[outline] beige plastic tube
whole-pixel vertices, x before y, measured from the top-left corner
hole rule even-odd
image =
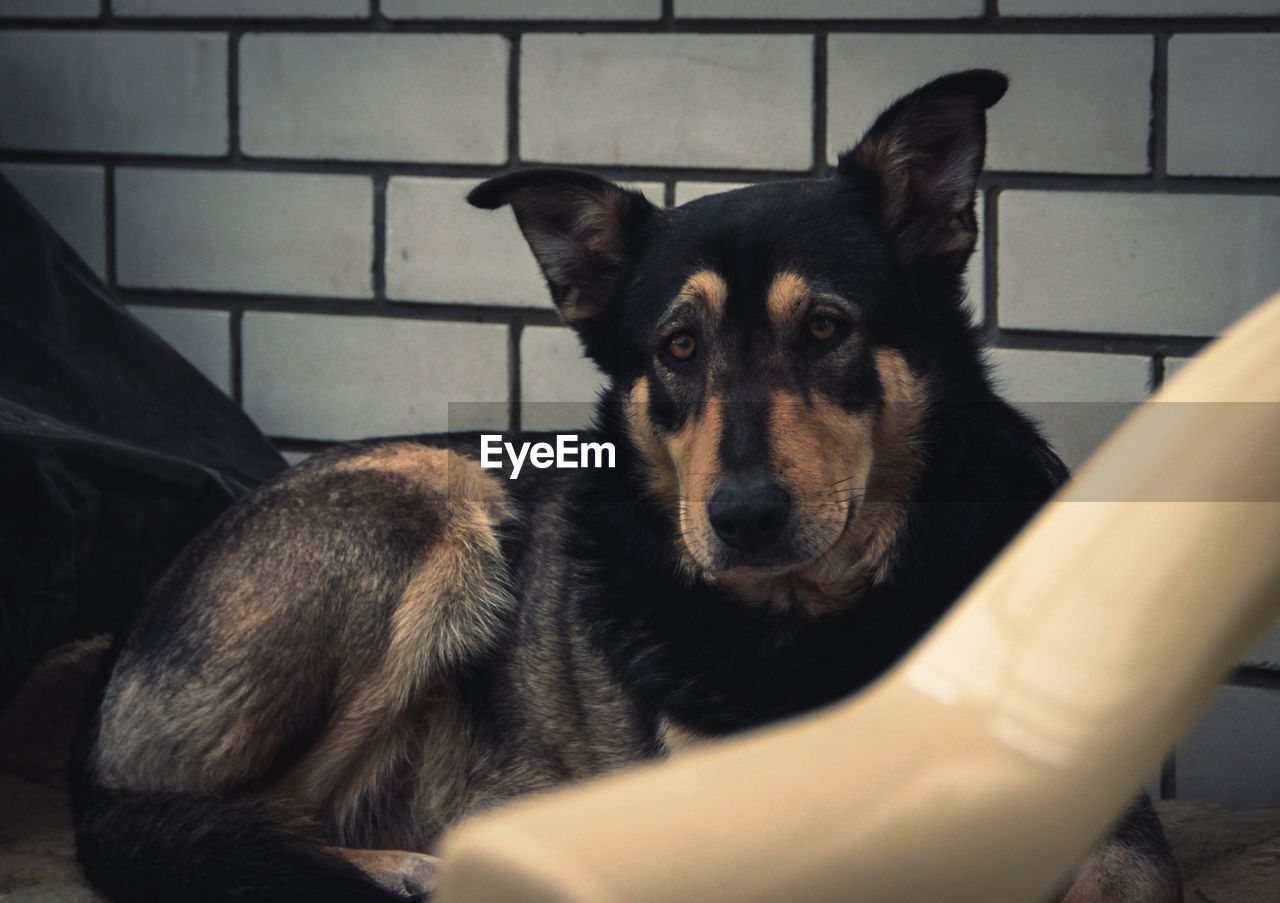
[[[1152,403],[1137,411],[909,657],[869,691],[822,712],[689,752],[672,760],[520,803],[466,822],[445,839],[442,901],[710,901],[715,900],[1034,901],[1049,891],[1105,830],[1206,702],[1218,681],[1280,610],[1280,403],[1280,332],[1280,295],[1192,362]]]

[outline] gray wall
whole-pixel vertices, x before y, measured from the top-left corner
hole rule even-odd
[[[1280,284],[1280,34],[1279,0],[509,0],[0,0],[0,167],[149,325],[183,351],[297,456],[337,438],[444,428],[447,401],[494,401],[498,420],[547,421],[520,402],[590,400],[598,379],[550,308],[533,265],[509,217],[471,211],[461,197],[476,180],[524,162],[578,163],[670,204],[743,183],[825,171],[887,101],[932,76],[957,68],[988,65],[1012,75],[1013,90],[992,115],[981,247],[970,272],[971,302],[1008,395],[1037,414],[1073,463],[1185,359]],[[1165,793],[1241,806],[1280,805],[1280,669],[1280,636],[1258,651],[1158,781]]]

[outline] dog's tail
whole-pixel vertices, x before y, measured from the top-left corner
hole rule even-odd
[[[76,837],[79,860],[90,883],[115,901],[191,901],[195,903],[249,903],[255,901],[286,903],[321,903],[328,900],[350,903],[397,903],[422,898],[396,893],[381,886],[359,868],[301,834],[290,831],[272,818],[262,805],[249,800],[203,797],[183,793],[121,791],[84,787],[76,802]]]

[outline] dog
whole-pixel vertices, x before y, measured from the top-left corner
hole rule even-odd
[[[555,168],[511,172],[480,184],[468,197],[479,208],[512,207],[561,315],[608,378],[589,437],[617,449],[613,467],[498,470],[480,465],[482,436],[466,434],[357,443],[317,455],[254,492],[198,537],[158,583],[120,647],[98,705],[82,732],[73,794],[79,859],[90,882],[114,900],[390,901],[429,894],[441,832],[472,812],[840,700],[877,678],[925,633],[1068,475],[1035,427],[994,393],[964,303],[963,273],[977,238],[974,201],[986,143],[986,112],[1008,87],[1002,74],[975,69],[937,79],[891,105],[827,178],[766,183],[659,210],[641,195],[593,175]],[[1180,901],[1178,871],[1148,799],[1142,796],[1063,888],[1067,901]]]

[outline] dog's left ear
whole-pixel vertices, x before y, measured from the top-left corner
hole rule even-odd
[[[581,331],[604,312],[622,274],[656,208],[642,195],[590,174],[565,169],[539,168],[502,175],[482,183],[468,194],[470,204],[489,210],[510,203],[518,223],[544,275],[561,318]]]
[[[967,258],[977,238],[974,202],[977,180],[982,167],[986,141],[985,111],[1003,97],[1009,80],[997,71],[976,69],[940,77],[904,97],[883,112],[859,143],[839,158],[838,174],[851,178],[868,175],[878,180],[888,224],[909,263],[955,253]]]

